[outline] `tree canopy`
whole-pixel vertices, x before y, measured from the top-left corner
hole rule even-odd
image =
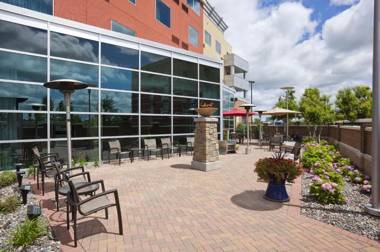
[[[335,104],[338,110],[337,113],[337,118],[345,120],[354,121],[361,118],[367,118],[371,117],[372,113],[372,94],[371,90],[368,86],[360,85],[362,86],[357,86],[353,88],[346,88],[339,90],[337,95]]]
[[[334,120],[334,113],[332,107],[330,103],[330,98],[325,95],[321,96],[319,89],[315,88],[307,88],[301,98],[299,108],[301,113],[302,113],[306,123],[317,125],[321,125],[333,122]]]

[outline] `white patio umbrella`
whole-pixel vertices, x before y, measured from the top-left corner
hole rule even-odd
[[[276,107],[272,109],[267,111],[263,112],[263,115],[281,116],[283,116],[291,114],[300,114],[300,112],[299,111],[295,111],[287,109]],[[288,139],[288,122],[286,122],[286,136]]]

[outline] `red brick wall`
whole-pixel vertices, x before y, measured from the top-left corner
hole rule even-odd
[[[142,38],[181,48],[183,42],[187,44],[190,51],[201,53],[203,52],[203,10],[198,16],[189,6],[187,14],[182,8],[182,4],[186,6],[186,0],[179,0],[179,5],[173,0],[162,0],[171,10],[171,29],[156,20],[156,0],[136,0],[136,6],[127,0],[54,0],[54,14],[60,17],[88,24],[107,29],[111,29],[111,20],[114,20],[136,32],[136,36]],[[188,41],[188,34],[189,24],[198,31],[198,47],[193,47]],[[172,41],[172,34],[181,40],[179,45]]]

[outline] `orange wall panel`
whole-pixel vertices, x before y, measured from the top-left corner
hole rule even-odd
[[[161,0],[171,9],[171,27],[169,28],[156,19],[156,0],[136,0],[136,6],[127,0],[55,0],[54,13],[57,16],[68,19],[107,29],[111,29],[111,20],[114,20],[128,28],[136,31],[136,36],[142,38],[165,44],[176,47],[182,47],[182,41],[188,45],[188,50],[199,53],[203,53],[203,11],[198,15],[192,9],[186,5],[186,0],[180,0],[179,5],[173,0]],[[198,47],[191,46],[188,41],[188,34],[189,24],[198,31]],[[172,35],[176,36],[180,41],[179,45],[172,41]],[[182,4],[188,7],[187,14],[182,8]]]

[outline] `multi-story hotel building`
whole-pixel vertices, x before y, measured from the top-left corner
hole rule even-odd
[[[30,158],[30,148],[36,144],[44,151],[57,152],[64,157],[66,145],[65,117],[63,95],[59,92],[44,88],[43,83],[50,80],[65,78],[75,79],[93,84],[91,88],[75,92],[72,101],[72,128],[73,156],[83,158],[89,161],[101,160],[107,151],[107,142],[111,139],[119,139],[123,148],[141,147],[142,139],[169,136],[175,144],[194,132],[194,109],[202,102],[212,103],[220,109],[213,115],[221,120],[222,103],[222,61],[213,59],[200,54],[203,50],[203,6],[199,1],[153,0],[146,1],[96,0],[89,1],[75,0],[1,0],[0,8],[0,169],[11,168],[17,154]]]

